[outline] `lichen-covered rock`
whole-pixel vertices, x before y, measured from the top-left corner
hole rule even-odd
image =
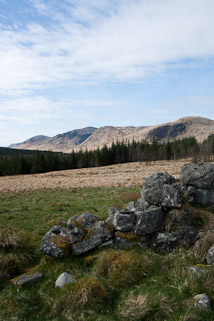
[[[134,228],[134,232],[137,234],[142,235],[150,234],[154,232],[161,231],[163,228],[163,212],[161,208],[157,208],[153,209],[145,211],[135,211],[136,219],[136,224]]]
[[[18,287],[20,287],[26,284],[34,282],[41,278],[42,278],[43,275],[42,274],[38,272],[33,272],[35,273],[26,273],[19,276],[11,280],[14,285]]]
[[[78,217],[76,216],[72,217],[69,221],[70,229],[72,229],[72,226],[78,227],[80,229],[87,232],[90,228],[94,226],[99,220],[99,218],[91,213],[86,212],[84,213]]]
[[[56,225],[48,232],[46,234],[43,238],[40,250],[46,255],[52,256],[58,258],[64,257],[69,255],[71,251],[71,242],[69,234],[67,228],[61,227]]]
[[[141,192],[142,197],[150,204],[162,207],[171,208],[177,208],[181,207],[181,203],[180,192],[179,188],[175,183],[175,178],[166,172],[164,173],[157,173],[151,176],[146,179]]]
[[[210,310],[211,308],[210,302],[210,298],[204,293],[203,294],[199,294],[195,296],[194,297],[194,304],[195,308],[199,309],[200,310]]]
[[[103,221],[99,221],[90,228],[84,238],[80,241],[74,244],[73,245],[73,252],[76,256],[77,255],[87,252],[95,248],[104,242],[105,242],[113,237],[113,230],[111,225],[109,225]]]
[[[141,236],[136,234],[132,232],[128,232],[124,233],[120,232],[116,232],[115,235],[115,247],[117,248],[121,248],[125,249],[135,247],[147,248],[150,244],[150,236],[148,235]]]
[[[184,185],[189,186],[194,186],[198,188],[207,189],[214,187],[214,164],[208,163],[203,163],[197,164],[193,163],[195,164],[185,164],[182,168],[180,176],[181,183]]]
[[[206,256],[206,260],[208,264],[213,265],[214,265],[214,245],[212,245],[209,249]]]
[[[134,227],[136,218],[134,212],[128,211],[119,211],[114,214],[113,223],[114,228],[118,231],[127,232],[127,231],[131,231]]]
[[[200,267],[201,266],[189,266],[191,267],[187,267],[187,270],[191,272],[199,277],[208,271],[208,269]]]
[[[65,285],[68,284],[72,283],[76,283],[76,279],[71,276],[72,275],[66,272],[63,272],[57,279],[55,283],[55,287],[64,288]]]

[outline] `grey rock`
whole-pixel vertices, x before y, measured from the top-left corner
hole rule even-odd
[[[134,212],[128,211],[119,211],[114,214],[113,223],[114,228],[118,231],[127,232],[127,231],[131,231],[134,227],[136,218]]]
[[[72,244],[76,243],[80,241],[84,234],[84,232],[80,229],[78,227],[72,226],[72,230],[71,227],[68,232],[69,236],[70,236],[71,244]]]
[[[188,202],[193,204],[195,201],[195,197],[196,187],[194,186],[188,186],[186,190],[184,186],[183,187],[183,196]]]
[[[191,224],[192,220],[192,216],[190,211],[185,210],[181,209],[173,209],[169,211],[168,211],[166,215],[168,219],[172,222],[174,222],[182,224]]]
[[[168,232],[163,232],[165,233],[158,233],[155,240],[153,241],[152,245],[156,251],[161,252],[168,253],[172,251],[178,246],[179,242],[177,238],[172,233]]]
[[[131,201],[130,201],[127,206],[127,210],[129,211],[133,211],[138,207],[137,204],[138,206],[137,202]]]
[[[76,215],[74,216],[68,220],[67,225],[68,229],[72,229],[75,227],[72,225],[72,221],[73,223],[77,218],[78,220],[78,216]]]
[[[191,272],[199,277],[208,271],[205,269],[203,269],[197,266],[189,266],[191,267],[187,267],[187,270]]]
[[[69,273],[65,272],[63,272],[57,279],[55,283],[55,287],[64,288],[65,285],[68,284],[72,283],[76,283],[76,279],[72,277]]]
[[[98,247],[101,248],[113,248],[115,246],[115,242],[114,239],[110,239],[109,241],[103,243]]]
[[[190,186],[194,186],[198,188],[205,188],[205,189],[214,187],[214,164],[208,163],[202,163],[198,164],[192,163],[194,164],[185,164],[182,168],[180,176],[181,183],[184,185]]]
[[[179,188],[175,183],[175,178],[169,174],[165,172],[166,173],[157,173],[147,178],[143,186],[143,188],[141,192],[142,197],[150,204],[163,207],[170,208],[177,207],[177,208],[181,207],[180,189]]]
[[[213,206],[214,204],[214,188],[206,189],[197,188],[195,191],[194,197],[194,201],[195,203],[206,207],[207,206]]]
[[[194,304],[195,308],[199,309],[200,310],[210,310],[211,308],[210,303],[210,299],[204,292],[203,294],[199,294],[195,296],[194,297]]]
[[[148,203],[145,199],[144,195],[142,195],[140,199],[137,200],[137,205],[136,203],[137,207],[137,210],[139,207],[139,210],[143,210],[144,211],[149,209],[151,205],[151,204]]]
[[[61,227],[57,225],[55,225],[49,232],[48,231],[44,237],[43,236],[42,243],[40,249],[45,255],[54,256],[52,257],[60,258],[69,255],[71,250],[71,242],[69,234],[67,228]]]
[[[198,234],[196,229],[194,227],[186,225],[187,226],[182,226],[178,227],[175,231],[171,231],[171,234],[179,240],[179,245],[185,248],[188,248],[193,245],[196,239]]]
[[[26,284],[34,282],[41,278],[42,278],[43,275],[41,273],[37,272],[31,274],[30,273],[26,273],[21,275],[20,276],[13,279],[12,281],[15,286],[20,287]]]
[[[91,227],[91,228],[82,240],[78,242],[73,245],[73,252],[76,256],[77,255],[87,252],[95,248],[101,244],[107,241],[113,237],[113,231],[112,231],[110,226],[103,221],[98,221],[95,225]]]
[[[150,236],[148,235],[141,236],[133,235],[133,239],[127,238],[125,235],[127,233],[120,233],[116,232],[115,235],[115,247],[118,249],[126,249],[134,247],[138,247],[145,248],[149,247],[150,243]],[[123,234],[125,234],[124,235],[120,235]]]
[[[135,211],[136,219],[136,224],[134,228],[134,232],[137,234],[142,235],[150,234],[154,232],[161,231],[163,228],[163,213],[161,208],[155,208],[155,209],[144,211]]]
[[[114,214],[119,211],[122,210],[114,207],[109,207],[108,209],[108,213],[109,217],[104,221],[108,224],[113,224]]]
[[[95,223],[99,221],[99,218],[96,216],[90,213],[86,212],[79,216],[76,220],[77,224],[78,224],[86,231],[87,231],[92,227],[93,227]]]
[[[212,245],[209,249],[206,256],[206,260],[209,265],[214,265],[214,245]]]

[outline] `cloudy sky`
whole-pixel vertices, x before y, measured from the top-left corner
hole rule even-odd
[[[4,0],[0,1],[0,146],[7,146],[39,134],[51,136],[71,130],[88,126],[100,127],[105,125],[120,126],[140,126],[164,123],[186,116],[200,116],[214,119],[214,0],[208,0]]]

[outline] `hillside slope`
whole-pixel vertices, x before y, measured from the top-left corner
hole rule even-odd
[[[172,122],[163,124],[159,124],[151,126],[147,126],[133,127],[135,126],[120,127],[106,126],[98,128],[90,127],[75,130],[62,134],[57,135],[53,137],[41,136],[37,136],[19,144],[14,144],[9,147],[20,149],[29,149],[48,150],[66,152],[70,152],[73,150],[87,149],[89,150],[103,147],[105,144],[110,146],[112,142],[121,141],[131,141],[133,140],[138,141],[145,140],[150,141],[152,136],[156,135],[159,141],[163,141],[179,139],[186,137],[195,136],[199,143],[207,138],[214,130],[214,120],[200,117],[185,117]]]

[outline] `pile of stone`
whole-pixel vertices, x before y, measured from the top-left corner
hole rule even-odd
[[[127,248],[135,246],[146,247],[152,247],[159,251],[168,252],[179,246],[188,248],[194,243],[197,237],[197,231],[194,224],[191,207],[182,207],[182,197],[191,203],[195,203],[207,206],[214,206],[214,165],[207,163],[202,164],[189,164],[184,166],[181,172],[180,183],[176,182],[175,178],[166,172],[164,173],[157,173],[147,178],[144,183],[141,193],[141,198],[136,202],[130,202],[127,206],[127,210],[109,207],[109,216],[104,222],[91,213],[84,213],[80,216],[74,216],[63,226],[53,226],[51,230],[46,234],[42,240],[41,251],[46,255],[56,257],[62,257],[72,255],[79,255],[99,247],[113,246],[117,248]]]

